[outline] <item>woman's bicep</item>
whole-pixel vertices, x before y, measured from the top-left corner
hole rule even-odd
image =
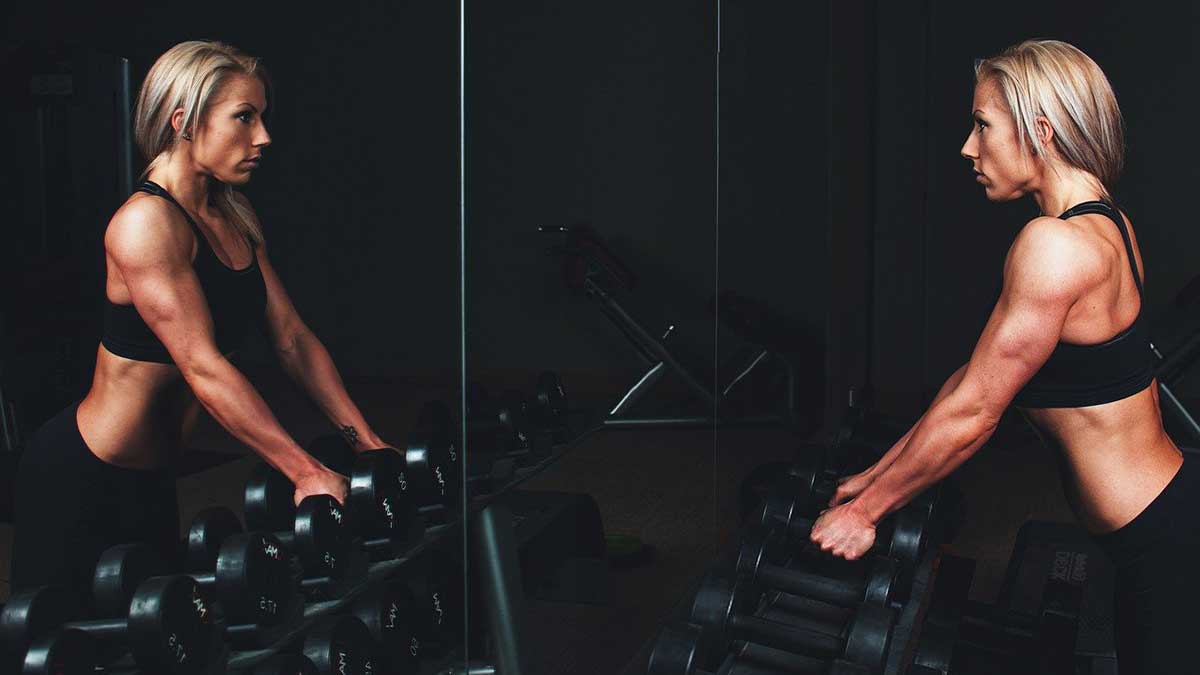
[[[209,308],[191,263],[191,242],[168,223],[137,218],[111,224],[104,240],[109,257],[117,267],[139,315],[164,346],[181,370],[187,369],[207,356],[218,355]]]

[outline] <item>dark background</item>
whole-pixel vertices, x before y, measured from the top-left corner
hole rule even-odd
[[[715,365],[740,344],[709,311],[715,293],[735,290],[822,337],[825,346],[805,375],[821,396],[822,435],[840,420],[848,388],[873,384],[876,405],[900,417],[916,417],[947,375],[966,360],[999,292],[1003,256],[1020,226],[1036,213],[1031,200],[999,205],[987,202],[958,151],[970,127],[973,61],[1032,36],[1068,40],[1093,57],[1111,79],[1127,123],[1128,162],[1115,196],[1134,222],[1147,269],[1145,311],[1153,326],[1170,325],[1174,293],[1193,275],[1198,233],[1188,199],[1196,175],[1189,112],[1196,109],[1196,7],[1163,2],[1044,3],[1022,0],[991,7],[942,1],[770,3],[735,0],[713,1],[609,2],[472,2],[466,10],[465,308],[459,305],[458,3],[343,3],[321,10],[232,3],[115,3],[83,14],[56,4],[8,15],[3,38],[6,138],[13,152],[0,170],[6,210],[1,323],[6,394],[27,406],[27,430],[86,389],[99,330],[103,227],[121,199],[112,170],[115,148],[109,77],[114,55],[132,59],[136,85],[157,54],[184,38],[224,39],[265,60],[277,91],[269,123],[275,141],[248,192],[263,221],[274,262],[300,311],[351,382],[430,377],[452,387],[459,377],[460,309],[466,313],[467,379],[528,389],[537,370],[556,369],[579,399],[608,403],[640,374],[641,365],[620,334],[583,298],[570,294],[539,227],[590,223],[639,276],[628,307],[656,332],[675,324],[680,346]],[[744,468],[787,453],[798,438],[755,439],[703,431],[584,450],[545,476],[555,488],[595,493],[610,527],[654,530],[662,562],[639,579],[659,605],[638,604],[640,622],[591,663],[591,673],[628,660],[666,610],[673,588],[707,564],[721,535],[729,499]],[[44,171],[33,154],[30,75],[71,72],[77,94],[41,101],[54,134]],[[261,338],[242,355],[247,370],[274,368]],[[30,224],[41,207],[49,214],[46,241]],[[571,625],[556,608],[546,625]],[[1182,385],[1185,398],[1198,395],[1193,378]],[[669,552],[671,534],[689,546]]]

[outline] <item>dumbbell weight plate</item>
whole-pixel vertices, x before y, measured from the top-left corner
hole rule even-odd
[[[385,533],[401,542],[409,540],[421,526],[415,522],[417,515],[408,486],[403,457],[391,448],[367,451],[358,456],[351,472],[349,504],[351,522],[356,533],[366,538],[375,537]]]
[[[274,625],[290,616],[290,602],[294,595],[294,590],[289,559],[281,544],[274,536],[260,533],[233,534],[223,542],[216,562],[214,575],[221,602],[228,616],[260,625]]]
[[[33,642],[29,647],[25,655],[21,675],[94,675],[97,663],[97,647],[95,639],[86,632],[76,629],[64,629],[55,631]]]
[[[73,594],[58,586],[45,586],[14,593],[0,612],[0,647],[16,658],[27,650],[31,644],[51,633],[64,621],[78,618],[81,614],[81,609],[76,602]]]
[[[247,530],[254,531],[279,532],[293,530],[296,508],[294,500],[295,488],[284,475],[266,464],[259,464],[253,470],[246,484],[244,494],[244,515]]]
[[[153,549],[143,544],[125,544],[111,547],[105,551],[98,560],[93,578],[93,597],[96,615],[103,617],[119,617],[125,615],[138,586],[147,579],[167,574],[167,565]]]
[[[213,622],[208,602],[195,580],[190,577],[179,575],[150,578],[141,584],[133,595],[128,616],[127,642],[142,672],[185,674],[191,675],[202,672],[211,656],[215,626]]]
[[[689,623],[671,622],[662,628],[655,642],[648,661],[647,675],[689,675],[697,670],[701,664],[714,662],[716,654],[698,654],[703,644],[701,639],[702,627]]]
[[[448,408],[440,401],[426,402],[419,414],[416,426],[409,435],[405,455],[405,477],[413,491],[414,498],[420,506],[441,506],[453,510],[456,504],[457,486],[460,479],[458,449],[454,441],[452,417]]]
[[[321,673],[335,673],[349,675],[356,675],[373,673],[375,669],[374,651],[376,647],[368,630],[361,620],[352,615],[344,614],[324,618],[310,628],[304,642],[303,651]]]
[[[210,507],[199,512],[192,521],[188,533],[185,556],[185,572],[207,572],[215,569],[221,545],[229,537],[242,532],[242,527],[235,514],[226,507]]]
[[[560,421],[566,406],[566,395],[560,378],[554,371],[544,371],[539,374],[536,384],[536,395],[537,413],[543,423],[555,423]]]
[[[422,653],[422,642],[416,633],[418,607],[416,597],[405,582],[393,579],[376,592],[363,596],[355,603],[352,613],[361,620],[368,629],[377,644],[381,646],[381,657],[383,672],[394,673],[404,673],[413,672]]]

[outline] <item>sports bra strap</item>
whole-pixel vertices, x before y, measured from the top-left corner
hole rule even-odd
[[[1087,201],[1072,207],[1059,216],[1063,220],[1074,216],[1088,214],[1098,214],[1105,215],[1116,223],[1120,231],[1130,263],[1135,283],[1140,297],[1144,295],[1143,286],[1136,260],[1131,238],[1128,232],[1127,227],[1119,211],[1109,204],[1102,201]]]
[[[198,238],[199,242],[207,242],[207,238],[202,233],[193,219],[187,211],[166,189],[150,180],[144,180],[135,188],[135,192],[145,192],[166,199],[180,210]]]

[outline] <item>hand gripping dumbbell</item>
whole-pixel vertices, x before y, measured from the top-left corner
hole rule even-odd
[[[422,406],[413,429],[408,436],[406,448],[392,451],[399,453],[403,461],[397,479],[423,514],[436,520],[443,520],[458,509],[458,486],[461,481],[459,449],[455,441],[454,427],[449,408],[441,401],[429,401]],[[347,474],[353,465],[356,453],[343,439],[335,435],[326,435],[314,440],[307,448],[309,453],[333,470]]]
[[[830,659],[840,658],[867,667],[872,673],[881,671],[886,658],[893,622],[891,609],[869,604],[860,605],[847,622],[835,622],[798,616],[787,623],[751,616],[760,596],[746,584],[710,573],[705,579],[693,602],[690,621],[702,627],[705,649],[728,644],[734,640],[744,640],[799,654]]]
[[[815,501],[823,501],[827,504],[833,493],[829,481],[820,479],[814,471],[806,469],[793,472],[770,491],[758,515],[757,524],[764,529],[781,528],[795,545],[804,545],[808,540],[815,520],[805,506]],[[894,558],[906,569],[914,569],[924,551],[926,530],[931,515],[930,498],[923,494],[898,511],[882,521],[876,530],[876,537],[872,553]]]
[[[701,664],[717,661],[713,655],[705,655],[701,652],[703,628],[695,624],[675,622],[665,625],[658,635],[648,661],[647,675],[713,675],[712,671],[701,669]],[[790,659],[787,672],[802,675],[870,675],[871,671],[865,667],[839,659],[828,661],[807,657],[799,656],[795,659]],[[723,673],[727,669],[721,668],[718,672]]]
[[[182,575],[152,577],[138,586],[122,618],[78,621],[79,611],[69,590],[50,586],[25,590],[13,596],[0,614],[0,629],[5,635],[41,638],[30,631],[31,624],[82,630],[100,642],[120,643],[125,646],[142,672],[178,675],[197,675],[203,671],[214,654],[216,634],[207,599],[193,578]]]
[[[907,600],[901,580],[901,567],[894,559],[883,556],[874,556],[862,561],[845,561],[833,569],[838,572],[837,576],[830,576],[800,569],[792,569],[773,564],[770,552],[786,543],[777,531],[752,531],[743,538],[736,561],[736,570],[738,575],[758,585],[819,600],[842,607],[855,607],[864,602],[884,606],[896,606]]]
[[[248,530],[262,532],[269,532],[298,559],[303,572],[302,589],[314,590],[345,577],[349,566],[349,553],[352,543],[341,505],[331,495],[311,495],[302,500],[298,507],[293,505],[294,486],[282,475],[263,463],[255,468],[247,482],[244,493],[244,515]]]
[[[307,451],[327,466],[350,477],[350,485],[346,503],[349,530],[362,540],[361,544],[374,561],[401,556],[408,546],[422,537],[425,531],[424,519],[419,517],[405,473],[404,458],[395,449],[386,448],[355,453],[338,435],[328,435],[316,438],[308,446]]]

